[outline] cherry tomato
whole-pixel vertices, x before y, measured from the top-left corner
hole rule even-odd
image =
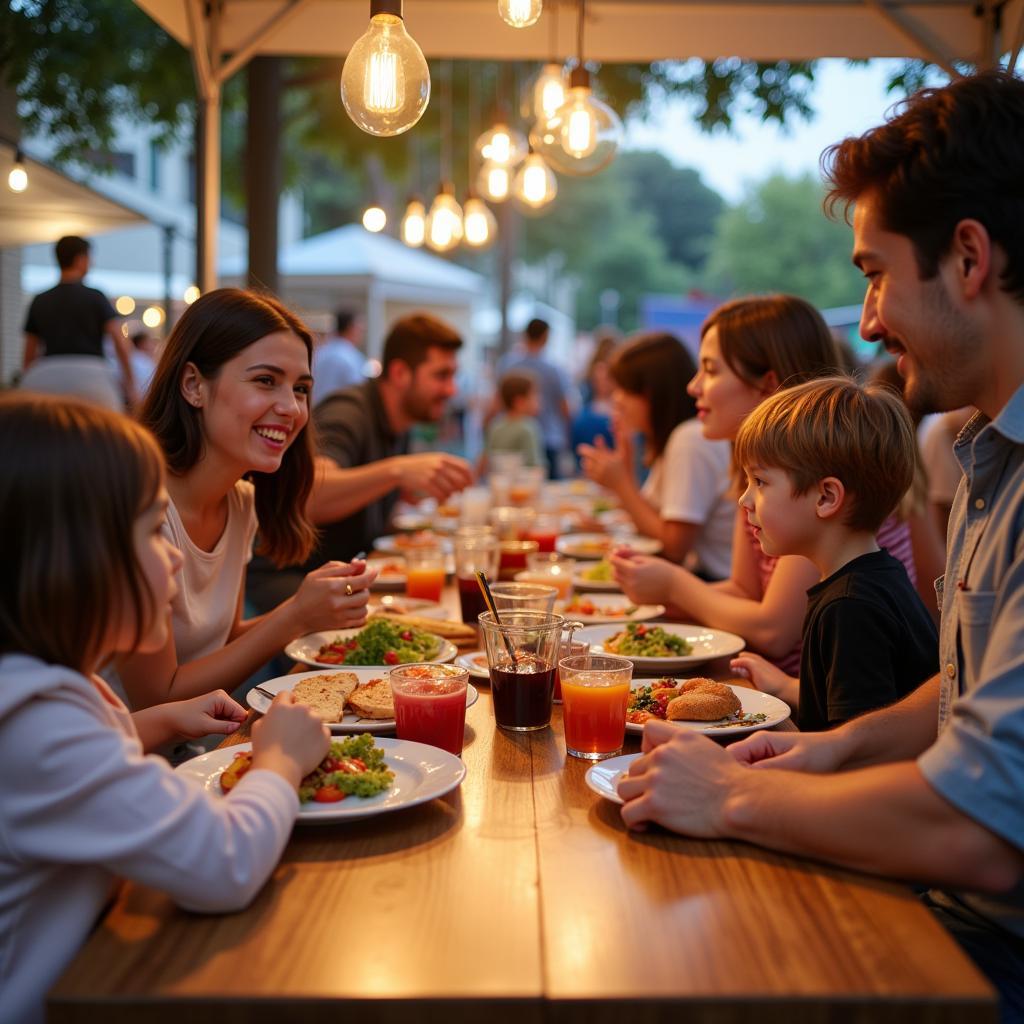
[[[315,791],[313,798],[315,802],[322,802],[324,803],[337,802],[345,798],[346,794],[341,791],[337,786],[324,786]]]
[[[339,664],[343,663],[345,655],[342,651],[330,650],[319,655],[318,659],[321,663],[328,664]]]
[[[412,631],[406,630],[400,634],[401,638],[407,642],[411,642],[413,638]]]
[[[390,650],[384,653],[383,659],[385,664],[392,665],[399,663],[399,657],[396,651]]]

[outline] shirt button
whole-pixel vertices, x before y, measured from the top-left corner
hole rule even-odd
[[[947,676],[951,679],[955,678],[956,674],[956,669],[953,663],[949,663],[946,667],[946,672]]]
[[[982,498],[977,498],[974,503],[974,507],[978,510],[984,509],[986,504],[985,500]]]

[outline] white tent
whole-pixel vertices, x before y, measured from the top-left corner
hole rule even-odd
[[[365,312],[369,356],[377,356],[388,325],[404,314],[423,309],[451,323],[466,338],[471,337],[473,308],[483,299],[485,283],[482,276],[425,251],[412,249],[388,235],[369,233],[361,225],[352,224],[304,239],[284,249],[279,257],[280,293],[285,302],[301,311],[315,326],[325,327],[326,318],[337,309],[349,307]],[[245,276],[245,260],[221,260],[220,275],[224,283],[242,283]]]
[[[1024,0],[587,0],[584,53],[592,60],[616,62],[735,56],[763,61],[823,57],[919,57],[939,64],[952,74],[957,60],[980,66],[995,65],[1001,54],[1012,51],[1012,66],[1024,40]],[[202,183],[200,287],[214,287],[220,188],[219,96],[224,83],[255,54],[309,54],[342,56],[368,26],[369,0],[224,0],[210,5],[199,0],[134,0],[159,24],[191,50],[202,112]],[[407,0],[405,15],[408,29],[428,57],[512,60],[547,59],[553,36],[560,40],[562,55],[570,54],[579,2],[547,3],[547,13],[530,29],[514,29],[501,22],[494,0]],[[557,19],[557,33],[551,32],[553,18]]]

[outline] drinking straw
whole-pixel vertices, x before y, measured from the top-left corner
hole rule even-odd
[[[475,574],[477,581],[489,610],[494,618],[495,624],[501,631],[501,635],[515,671],[518,671],[518,662],[513,645],[509,637],[501,628],[501,621],[487,581],[486,573],[482,570],[478,570]]]

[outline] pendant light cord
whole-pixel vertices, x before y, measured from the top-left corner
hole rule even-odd
[[[583,65],[584,39],[585,4],[585,0],[579,0],[579,5],[577,31],[577,47],[578,63],[581,68]]]
[[[442,66],[443,70],[442,83],[442,107],[441,111],[442,133],[441,160],[441,177],[443,183],[451,181],[452,173],[452,68],[451,61],[445,61]]]

